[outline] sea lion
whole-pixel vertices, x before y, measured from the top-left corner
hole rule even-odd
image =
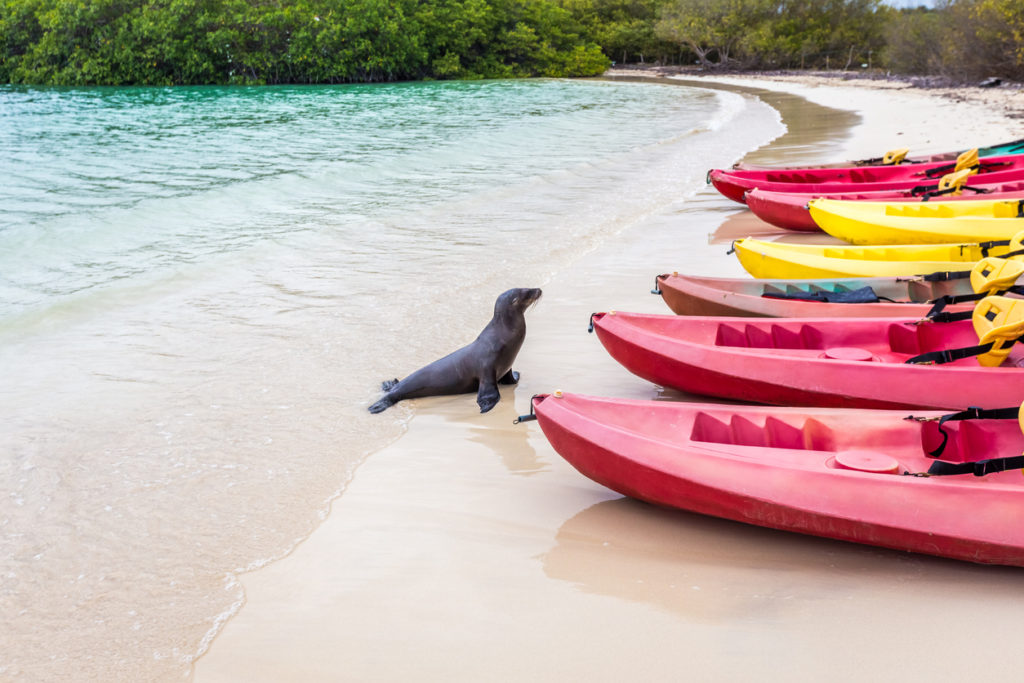
[[[520,375],[512,370],[512,364],[524,341],[526,331],[525,310],[542,296],[541,289],[518,288],[506,291],[497,298],[492,319],[472,343],[418,370],[400,381],[396,379],[383,382],[382,389],[388,393],[368,408],[371,413],[379,413],[402,399],[430,396],[477,392],[477,401],[481,413],[489,411],[501,398],[496,384],[516,384]]]

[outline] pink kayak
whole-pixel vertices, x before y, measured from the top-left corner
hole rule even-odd
[[[924,353],[976,346],[980,342],[971,321],[928,323],[892,318],[776,318],[694,317],[613,312],[592,315],[593,328],[610,355],[632,373],[657,384],[690,393],[769,404],[839,407],[948,409],[965,406],[996,407],[1021,404],[1024,395],[1024,352],[1019,344],[1011,347],[1008,358],[999,367],[984,367],[970,357],[939,365],[906,364],[906,360]]]
[[[917,202],[925,201],[922,196],[911,194],[910,190],[898,190],[863,192],[839,192],[810,196],[805,193],[786,193],[769,191],[756,188],[747,192],[744,199],[749,209],[762,220],[775,226],[794,231],[821,232],[821,228],[812,220],[807,202],[813,198],[821,198],[856,201],[860,200],[890,202],[896,201]],[[960,195],[945,195],[928,198],[929,202],[939,202],[976,199],[1024,199],[1024,180],[1003,183],[989,183],[969,186],[984,192],[967,191]]]
[[[714,169],[708,172],[708,180],[725,196],[743,204],[745,192],[757,188],[778,192],[790,192],[821,195],[839,192],[893,190],[908,190],[915,187],[937,185],[939,177],[954,170],[952,162],[903,166],[882,166],[800,170],[730,170]],[[985,183],[997,183],[1024,180],[1024,158],[1021,154],[983,159],[972,184]]]
[[[1024,447],[1024,440],[1016,419],[987,419],[945,423],[944,430],[950,435],[941,460],[952,463],[1008,458],[988,473],[922,477],[901,475],[927,472],[935,461],[925,455],[941,440],[936,422],[905,421],[906,411],[884,411],[777,408],[598,398],[570,394],[537,395],[532,402],[540,426],[555,450],[586,477],[619,493],[648,502],[770,528],[974,562],[1024,566],[1024,527],[1018,521],[1024,505],[1024,476],[1009,467]],[[936,418],[942,413],[919,413],[917,417]]]
[[[969,280],[959,279],[931,282],[912,277],[853,278],[809,280],[773,280],[742,278],[718,278],[694,276],[675,273],[658,275],[653,293],[660,295],[672,311],[681,315],[718,316],[813,317],[924,317],[932,307],[930,301],[946,296],[968,295],[973,293]],[[973,310],[974,302],[947,305],[943,310],[951,312]]]

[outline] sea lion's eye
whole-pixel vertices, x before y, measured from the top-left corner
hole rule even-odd
[[[516,298],[514,298],[512,303],[514,304],[518,303],[519,300],[517,296]]]

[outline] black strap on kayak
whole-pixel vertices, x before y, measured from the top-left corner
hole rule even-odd
[[[930,191],[926,191],[921,194],[922,202],[926,202],[935,197],[954,193],[958,190],[965,190],[980,194],[992,193],[992,190],[964,185],[959,187],[955,186],[947,188],[943,190],[934,189]]]
[[[948,164],[930,169],[923,172],[923,175],[929,178],[938,178],[956,170],[956,162]],[[981,162],[965,168],[967,169],[976,169],[981,173],[999,167],[1011,165],[1011,162]]]
[[[934,461],[928,471],[926,476],[939,476],[969,474],[979,477],[1008,470],[1024,468],[1024,455],[987,459],[978,461],[961,463],[951,463],[943,461]]]
[[[991,295],[999,295],[1010,293],[1024,295],[1024,286],[1014,286],[1005,289],[986,292],[961,295],[945,295],[929,301],[933,306],[924,317],[934,322],[950,322],[970,319],[973,315],[973,310],[954,313],[942,312],[947,305],[976,301]]]
[[[667,275],[656,275],[655,280],[655,285],[650,294],[659,295],[663,294],[660,288],[660,279],[663,277],[667,277]]]
[[[924,194],[929,192],[938,190],[938,184],[934,184],[932,185],[920,185],[912,187],[909,192],[911,196],[920,196]]]
[[[977,244],[981,248],[983,257],[987,257],[990,250],[996,247],[1009,246],[1011,240],[995,240],[991,241],[981,242]]]
[[[940,271],[920,276],[920,279],[927,282],[940,282],[961,279],[966,279],[970,277],[972,271],[968,270],[963,271]]]
[[[937,365],[946,364],[961,359],[980,355],[986,353],[992,349],[994,342],[968,347],[923,353],[905,360],[905,364]],[[1021,340],[1018,338],[1015,342]]]
[[[913,420],[921,422],[938,421],[938,429],[944,439],[937,448],[928,452],[929,457],[937,458],[945,451],[949,435],[943,428],[945,422],[982,419],[1019,419],[1020,407],[1016,406],[1011,408],[985,409],[977,407],[972,407],[960,412],[947,414],[937,418],[921,418],[910,415],[903,419],[908,420]]]
[[[883,165],[884,157],[873,157],[859,160],[849,165],[859,167],[864,166],[878,166]],[[898,165],[903,166],[918,164],[929,163],[929,162],[923,159],[903,158]]]

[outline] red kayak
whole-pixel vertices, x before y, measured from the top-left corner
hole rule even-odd
[[[776,192],[799,193],[822,195],[840,192],[894,190],[906,190],[920,186],[937,186],[940,176],[953,171],[953,163],[936,163],[902,166],[881,166],[799,170],[732,170],[714,169],[708,172],[708,180],[726,197],[743,204],[745,192],[757,188]],[[975,183],[998,183],[1024,180],[1024,158],[1021,154],[983,159],[979,163],[978,174],[972,178]]]
[[[919,278],[897,277],[826,279],[814,280],[773,280],[742,278],[711,278],[674,273],[657,275],[654,293],[660,294],[671,310],[680,315],[719,316],[810,317],[924,317],[932,307],[931,301],[944,296],[970,295],[974,292],[968,279],[929,282]],[[950,304],[943,309],[948,312],[972,310],[974,303]]]
[[[585,476],[624,495],[660,505],[781,530],[980,563],[1024,566],[1024,526],[1019,523],[1024,507],[1024,476],[1009,468],[1024,448],[1024,439],[1016,419],[989,419],[948,422],[942,427],[950,435],[941,460],[953,464],[1007,456],[1000,466],[982,465],[983,477],[965,473],[942,476],[901,476],[927,472],[935,462],[925,454],[942,441],[936,422],[905,421],[906,412],[777,408],[595,398],[571,394],[534,396],[533,407],[541,428],[555,450]],[[942,413],[921,413],[916,416],[936,418]]]
[[[998,407],[1021,404],[1024,393],[1024,351],[1019,344],[1010,347],[1008,356],[999,367],[984,367],[970,357],[939,365],[906,364],[906,360],[924,353],[976,346],[980,343],[971,320],[937,323],[888,318],[780,318],[694,317],[613,312],[593,314],[592,327],[612,357],[636,375],[655,383],[691,393],[767,404],[839,407],[949,409],[963,406]]]
[[[807,202],[812,198],[821,198],[856,201],[892,202],[896,201],[919,202],[925,200],[920,194],[915,195],[909,190],[899,190],[864,192],[839,192],[810,196],[805,193],[786,193],[769,191],[756,188],[747,192],[744,198],[749,209],[762,220],[775,226],[794,231],[821,232],[821,228],[812,220]],[[928,198],[929,202],[939,202],[976,199],[1024,199],[1024,180],[1010,182],[969,185],[980,192],[968,191],[961,195],[946,195]]]

